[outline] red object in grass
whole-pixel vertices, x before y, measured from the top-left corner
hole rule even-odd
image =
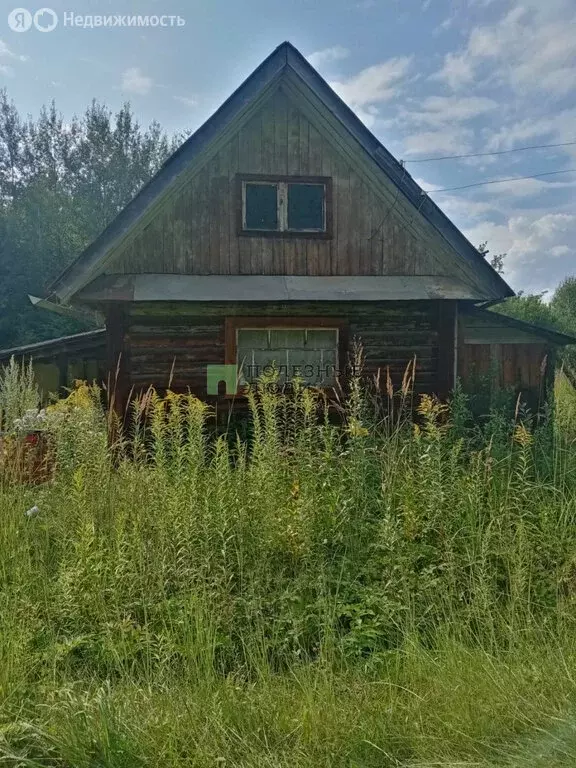
[[[38,444],[39,440],[39,435],[36,433],[30,433],[25,436],[24,440],[27,444],[36,445]]]

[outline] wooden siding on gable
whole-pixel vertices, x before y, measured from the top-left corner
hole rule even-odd
[[[112,257],[105,271],[111,273],[245,274],[332,275],[439,275],[456,277],[474,283],[473,270],[454,255],[430,225],[418,221],[417,210],[407,214],[400,193],[389,188],[385,194],[359,166],[351,152],[345,152],[324,126],[319,127],[300,107],[297,94],[288,95],[283,85],[190,176],[189,180],[163,202],[148,223]],[[303,175],[331,177],[333,182],[333,238],[326,240],[305,238],[245,237],[237,234],[237,209],[239,205],[236,174]]]

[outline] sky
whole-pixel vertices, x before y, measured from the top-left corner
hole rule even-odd
[[[57,26],[50,31],[13,29],[15,4],[3,0],[0,15],[0,82],[22,112],[34,114],[52,98],[65,117],[81,113],[94,97],[114,110],[127,100],[143,126],[156,119],[168,132],[192,133],[280,42],[290,40],[309,60],[426,191],[475,245],[487,240],[491,253],[506,252],[505,277],[516,291],[551,293],[564,276],[576,274],[576,173],[566,173],[450,191],[438,191],[486,181],[576,169],[576,145],[478,157],[418,162],[448,155],[495,152],[536,145],[576,142],[576,0],[223,0],[46,0],[50,7],[37,17],[41,27]],[[94,27],[63,24],[73,16],[165,16],[163,27]],[[185,23],[173,25],[168,16],[180,17]],[[28,5],[29,18],[42,8]]]

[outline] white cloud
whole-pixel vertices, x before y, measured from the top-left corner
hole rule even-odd
[[[515,288],[535,292],[550,290],[567,274],[573,273],[576,256],[576,215],[561,213],[543,213],[539,215],[514,215],[504,224],[499,224],[489,221],[484,222],[464,231],[473,244],[487,240],[490,250],[495,253],[504,252],[508,254],[505,262],[506,276]]]
[[[465,124],[498,108],[498,104],[495,100],[484,97],[450,95],[452,96],[429,96],[416,102],[414,108],[412,102],[398,110],[395,122],[397,128],[403,131],[413,131],[404,137],[404,149],[411,154],[445,154],[450,155],[471,152],[473,147],[474,131]]]
[[[186,106],[191,108],[197,106],[197,101],[194,97],[180,96],[174,96],[174,100],[178,101]]]
[[[404,110],[399,114],[402,121],[407,120],[411,123],[435,126],[465,122],[498,108],[498,103],[491,98],[470,96],[466,97],[450,96],[430,96],[418,102],[418,108],[412,112],[410,109]]]
[[[405,56],[390,59],[379,64],[368,67],[355,75],[345,80],[331,82],[330,84],[347,104],[354,108],[365,108],[388,100],[395,96],[404,81],[413,57]]]
[[[505,83],[520,95],[530,92],[544,92],[548,97],[564,95],[576,88],[576,36],[573,31],[576,20],[576,6],[563,0],[559,2],[533,3],[528,0],[521,5],[516,5],[494,24],[477,26],[471,30],[466,46],[460,51],[446,53],[443,66],[433,77],[444,82],[455,90],[484,79]]]
[[[3,40],[0,40],[0,59],[6,59],[12,62],[18,61],[23,62],[27,61],[28,57],[23,55],[19,55],[13,52]],[[10,64],[4,63],[0,63],[0,74],[10,77],[14,76],[15,72],[13,66]]]
[[[24,62],[28,60],[27,56],[15,54],[3,40],[0,40],[0,57],[8,58],[19,61]]]
[[[474,65],[470,58],[465,54],[458,54],[450,52],[445,55],[443,68],[429,78],[445,82],[453,90],[457,90],[470,84],[474,79]]]
[[[142,72],[139,67],[133,67],[124,71],[122,75],[121,90],[139,95],[145,95],[149,93],[154,84],[152,78],[145,75]]]
[[[469,129],[457,126],[446,126],[441,130],[417,132],[404,137],[404,142],[405,151],[409,154],[429,155],[444,154],[448,155],[465,153],[471,151],[473,132]]]
[[[308,61],[313,67],[318,68],[331,63],[342,60],[348,57],[350,53],[348,49],[341,46],[335,46],[314,52],[307,57]]]
[[[560,257],[571,253],[571,249],[566,245],[559,245],[551,248],[549,252],[552,257]]]

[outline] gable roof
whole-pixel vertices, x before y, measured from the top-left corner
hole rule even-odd
[[[287,41],[277,47],[204,124],[171,155],[156,174],[100,235],[49,287],[49,295],[66,302],[96,275],[98,266],[107,253],[121,241],[128,232],[186,169],[194,158],[201,152],[250,104],[254,101],[288,69],[303,81],[330,112],[347,130],[362,148],[396,186],[406,198],[436,230],[457,254],[469,262],[491,288],[491,295],[485,298],[502,298],[514,295],[512,289],[412,178],[401,163],[393,157],[294,46]]]

